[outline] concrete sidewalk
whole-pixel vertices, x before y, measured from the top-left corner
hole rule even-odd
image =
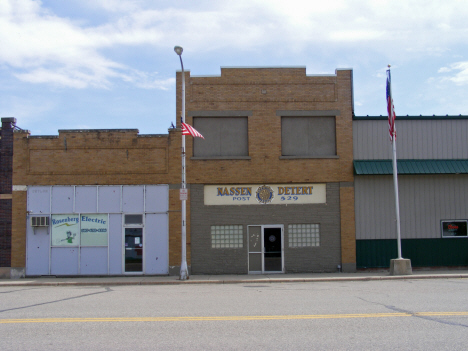
[[[389,280],[439,279],[451,279],[468,278],[468,269],[460,270],[413,270],[413,275],[390,276],[388,270],[376,271],[360,271],[356,273],[308,273],[286,274],[248,275],[191,275],[189,279],[185,281],[181,281],[177,276],[111,276],[89,277],[29,277],[22,279],[14,280],[4,279],[0,280],[0,287],[27,286],[107,286],[130,285],[164,285],[187,284],[213,284],[282,283],[311,282],[356,281]]]

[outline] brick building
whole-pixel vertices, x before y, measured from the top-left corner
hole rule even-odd
[[[13,144],[13,133],[16,126],[16,118],[1,118],[2,126],[0,133],[0,277],[10,277],[11,257],[11,236],[12,214],[12,178]]]
[[[180,131],[171,128],[166,135],[140,135],[137,130],[112,130],[59,130],[58,136],[33,136],[27,131],[14,133],[13,182],[13,219],[11,257],[11,266],[16,275],[109,275],[132,274],[171,274],[171,267],[180,265],[180,203],[178,195],[180,176]]]
[[[191,266],[193,274],[335,271],[352,271],[356,270],[354,207],[353,144],[352,120],[353,114],[352,70],[337,70],[335,75],[308,76],[304,67],[294,68],[222,68],[219,77],[192,77],[186,71],[186,120],[206,138],[189,139],[187,143],[187,180],[191,194]],[[179,116],[181,107],[181,72],[177,76],[177,111]]]
[[[187,138],[187,183],[189,190],[187,234],[188,263],[193,274],[291,272],[352,271],[356,268],[354,209],[352,70],[338,70],[332,75],[308,76],[304,68],[222,68],[220,77],[192,77],[186,71],[186,120],[204,135],[205,139]],[[179,274],[181,219],[179,193],[181,173],[180,150],[181,144],[180,129],[174,129],[163,135],[140,135],[137,130],[60,130],[55,136],[33,136],[26,130],[14,134],[11,255],[10,267],[16,276],[62,275]],[[181,108],[181,73],[177,72],[177,116]]]

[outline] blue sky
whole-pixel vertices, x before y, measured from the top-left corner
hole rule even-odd
[[[179,1],[123,0],[0,0],[0,117],[17,117],[19,127],[30,130],[33,135],[57,135],[59,129],[84,129],[135,128],[142,134],[164,134],[175,119],[175,72],[180,69],[180,63],[172,48],[176,45],[184,46],[184,67],[196,76],[220,75],[220,67],[305,66],[308,74],[334,74],[336,68],[353,68],[355,115],[386,115],[385,71],[388,64],[392,64],[392,91],[397,115],[456,115],[468,113],[468,1],[394,0],[330,0],[326,1],[226,0]]]

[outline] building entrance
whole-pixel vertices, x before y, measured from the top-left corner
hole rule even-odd
[[[128,273],[128,272],[141,273],[143,272],[143,228],[125,228],[125,272]]]
[[[253,274],[274,273],[280,273],[284,272],[283,257],[283,225],[263,225],[261,226],[248,226],[249,260],[249,273]]]

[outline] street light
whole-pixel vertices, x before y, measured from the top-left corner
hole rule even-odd
[[[186,253],[186,193],[187,195],[186,186],[185,157],[185,136],[186,135],[182,134],[182,181],[180,193],[180,197],[182,202],[182,231],[181,235],[182,243],[182,254],[180,272],[180,280],[185,280],[189,278],[187,266]],[[183,48],[179,46],[175,46],[174,50],[180,59],[182,72],[182,97],[181,118],[181,122],[185,124],[185,77],[183,64],[181,54],[182,56]]]

